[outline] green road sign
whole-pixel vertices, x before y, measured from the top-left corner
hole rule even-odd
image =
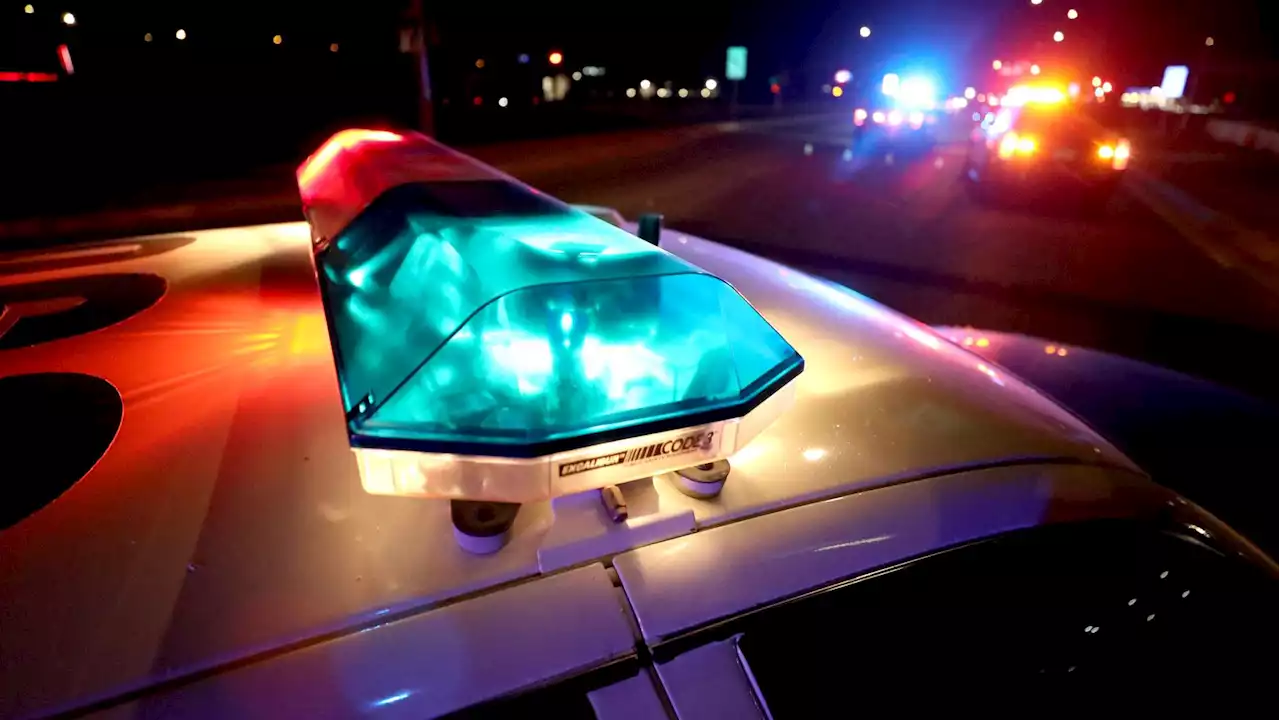
[[[742,46],[731,46],[727,50],[725,77],[729,80],[741,80],[745,79],[747,70],[747,48]]]

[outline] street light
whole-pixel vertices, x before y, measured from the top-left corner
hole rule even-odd
[[[835,83],[842,85],[848,83],[851,79],[851,72],[846,69],[840,69],[835,72],[834,77]]]
[[[1078,16],[1078,12],[1074,9],[1069,9],[1067,12],[1067,18],[1074,21]]]
[[[705,83],[705,89],[708,91],[713,91],[717,88],[718,84],[717,80],[714,78],[708,78]]]
[[[548,61],[550,65],[557,66],[562,64],[563,60],[563,54],[558,51],[552,51],[548,56]]]
[[[272,43],[275,45],[281,45],[283,41],[282,35],[277,34],[272,37]]]
[[[175,36],[177,40],[184,40],[187,38],[187,34],[185,30],[180,28],[176,31]]]
[[[72,26],[76,25],[76,19],[73,13],[69,12],[64,12],[61,18],[63,24],[68,26]]]
[[[1214,38],[1212,37],[1207,37],[1205,40],[1205,46],[1212,47],[1214,44]]]
[[[1040,65],[1036,64],[1030,65],[1030,73],[1033,75],[1039,75],[1041,71]]]
[[[1110,93],[1113,89],[1112,83],[1108,82],[1104,82],[1101,87],[1104,93]]]
[[[641,89],[646,90],[651,87],[651,82],[646,79],[642,79],[640,82]]]
[[[1094,76],[1092,79],[1092,84],[1094,88],[1102,86],[1102,79],[1098,76]]]
[[[1055,31],[1053,35],[1053,40],[1056,42],[1062,42],[1064,39],[1064,33],[1061,31]]]
[[[871,29],[867,26],[862,26],[859,31],[860,36],[863,38],[868,38],[871,34]]]
[[[992,69],[999,71],[1002,67],[1002,61],[998,59],[992,61]]]
[[[1031,0],[1031,4],[1034,5],[1039,5],[1044,1],[1042,0]]]
[[[24,12],[27,14],[34,14],[34,8],[32,4],[28,4],[24,6]]]

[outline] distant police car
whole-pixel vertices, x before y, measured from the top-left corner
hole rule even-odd
[[[992,113],[972,133],[966,160],[966,176],[974,193],[982,199],[995,199],[1040,188],[1065,188],[1086,190],[1090,199],[1101,202],[1109,198],[1129,163],[1131,148],[1128,140],[1090,119],[1083,110],[1067,100],[1066,93],[1055,87],[1026,85],[1013,87],[1004,98],[1000,108]]]
[[[878,88],[868,93],[853,113],[854,143],[912,144],[929,145],[934,142],[934,131],[938,116],[938,92],[932,80],[919,74],[902,77],[895,73],[887,73],[883,78]]]
[[[153,309],[62,349],[116,379],[127,416],[110,454],[62,497],[0,534],[6,577],[0,596],[0,715],[215,718],[480,717],[749,718],[973,712],[1005,714],[1250,714],[1273,704],[1276,565],[1215,517],[1155,482],[1079,418],[979,353],[1005,341],[943,335],[845,288],[715,242],[665,230],[649,244],[611,213],[574,209],[412,132],[348,131],[331,138],[298,172],[308,223],[215,230],[133,262],[133,272],[162,275],[170,291]],[[313,262],[319,289],[289,281]]]

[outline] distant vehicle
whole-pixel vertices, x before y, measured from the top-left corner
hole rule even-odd
[[[853,128],[855,144],[871,143],[932,145],[939,106],[937,92],[933,81],[924,76],[909,76],[901,79],[895,72],[884,75],[879,88],[869,93],[853,112]]]
[[[1076,188],[1084,191],[1086,199],[1099,204],[1105,203],[1114,191],[1130,159],[1131,149],[1128,140],[1094,122],[1076,106],[1067,102],[1061,92],[1051,89],[1014,88],[1004,99],[999,109],[987,114],[979,126],[973,130],[964,172],[976,197],[982,199],[998,199],[1012,193],[1038,189]]]
[[[106,386],[120,422],[105,456],[60,497],[1,530],[0,716],[150,718],[743,718],[827,717],[834,706],[906,717],[979,708],[1001,715],[1247,716],[1273,702],[1276,563],[1178,491],[1168,477],[1125,454],[1135,435],[1180,470],[1189,452],[1211,457],[1199,475],[1215,487],[1258,486],[1258,462],[1237,473],[1204,431],[1178,436],[1148,404],[1187,391],[1191,380],[1021,336],[929,327],[830,281],[646,220],[634,226],[607,208],[574,208],[418,134],[356,129],[336,134],[298,170],[306,221],[129,240],[75,254],[85,264],[50,281],[9,276],[45,308],[61,294],[101,301],[78,285],[111,277],[155,279],[155,307],[98,332],[62,339],[65,354],[8,346],[13,366],[65,378],[64,361]],[[78,437],[49,429],[85,414],[19,404],[42,464]],[[1204,391],[1194,407],[1222,426],[1220,393]],[[119,246],[156,248],[115,276]],[[1128,410],[1134,425],[1094,430]],[[1056,380],[1069,409],[1040,392]],[[1119,393],[1146,383],[1145,404]]]

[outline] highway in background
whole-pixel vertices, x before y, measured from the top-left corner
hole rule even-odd
[[[668,226],[744,248],[836,280],[930,324],[964,325],[1022,333],[1109,350],[1211,378],[1269,397],[1275,397],[1274,350],[1276,344],[1277,292],[1238,268],[1226,267],[1187,238],[1176,218],[1160,217],[1128,191],[1119,192],[1105,209],[1091,210],[1067,193],[1012,196],[995,205],[980,205],[966,194],[960,174],[968,120],[954,119],[933,151],[911,157],[882,149],[849,149],[849,121],[841,115],[770,124],[745,124],[735,130],[667,137],[659,147],[639,148],[634,139],[611,148],[597,143],[589,161],[575,160],[576,152],[510,156],[510,148],[477,149],[477,153],[532,184],[567,201],[613,206],[631,219],[645,212],[663,213]]]
[[[522,141],[462,148],[546,192],[571,202],[612,206],[631,219],[649,211],[664,214],[667,226],[730,244],[833,279],[925,322],[1021,333],[1111,351],[1206,377],[1270,398],[1276,397],[1277,291],[1275,266],[1260,268],[1237,263],[1175,213],[1151,203],[1151,192],[1131,193],[1126,184],[1105,208],[1089,209],[1065,192],[1038,197],[1015,192],[998,204],[979,204],[969,197],[961,180],[964,140],[972,126],[965,117],[952,117],[932,151],[913,155],[873,148],[851,148],[849,115],[839,113]],[[0,224],[0,236],[8,247],[301,219],[292,162],[226,180],[165,186],[101,212],[36,217]],[[1167,152],[1138,142],[1130,181]],[[1234,161],[1219,164],[1217,172],[1230,174]]]

